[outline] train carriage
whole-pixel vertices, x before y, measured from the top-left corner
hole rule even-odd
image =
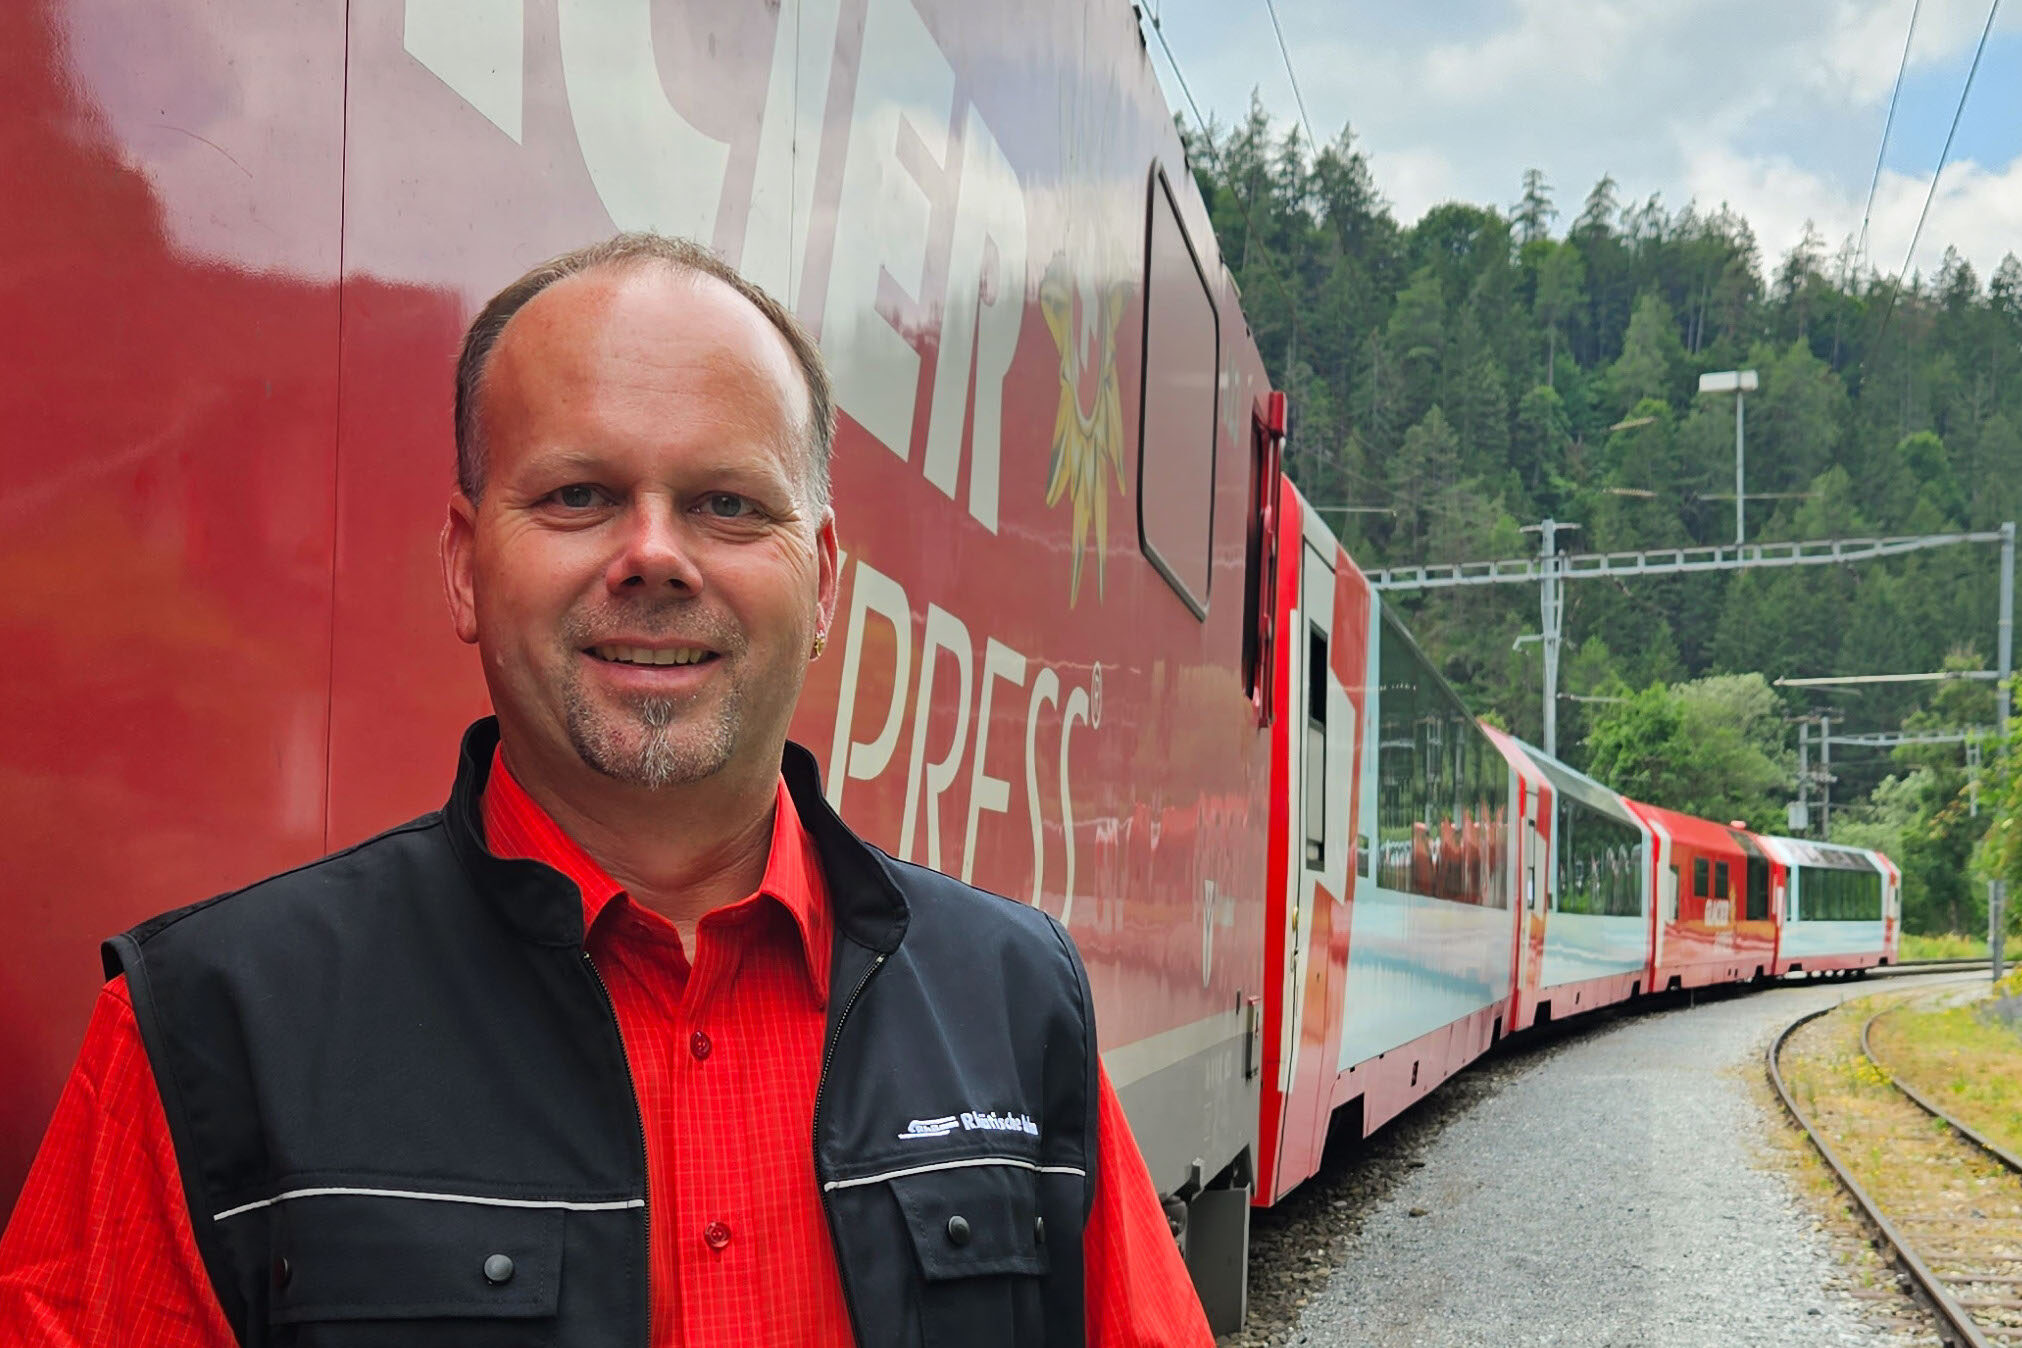
[[[1898,959],[1900,912],[1900,872],[1886,856],[1870,850],[1812,840],[1762,835],[1757,840],[1769,860],[1774,902],[1781,918],[1774,972],[1814,973],[1864,969],[1893,963]]]
[[[1772,906],[1770,861],[1754,837],[1745,830],[1639,802],[1629,804],[1652,832],[1651,879],[1656,899],[1651,922],[1652,944],[1646,987],[1654,991],[1683,989],[1768,976],[1775,962],[1777,918]]]
[[[1503,754],[1380,599],[1326,527],[1288,484],[1280,524],[1279,640],[1284,644],[1281,711],[1273,738],[1273,823],[1267,968],[1279,971],[1266,1012],[1267,1070],[1260,1144],[1259,1198],[1273,1201],[1316,1170],[1337,1110],[1350,1110],[1353,1128],[1372,1132],[1482,1053],[1503,1031],[1516,914],[1511,901],[1510,776]]]
[[[1636,996],[1649,989],[1652,830],[1625,797],[1535,747],[1503,736],[1499,742],[1514,759],[1526,792],[1550,803],[1544,828],[1529,814],[1522,837],[1527,848],[1542,842],[1545,853],[1541,895],[1525,911],[1537,924],[1518,953],[1524,1024],[1582,1013]],[[1525,881],[1535,872],[1534,857],[1526,855]],[[1537,948],[1526,960],[1533,939]]]

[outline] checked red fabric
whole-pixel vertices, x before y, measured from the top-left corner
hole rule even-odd
[[[572,878],[583,893],[588,950],[611,994],[646,1125],[652,1345],[846,1345],[853,1341],[807,1145],[826,1020],[830,921],[827,891],[815,851],[781,783],[767,870],[758,892],[701,919],[692,963],[672,923],[634,902],[527,795],[497,758],[483,805],[488,844],[499,856],[536,858]],[[0,1345],[217,1348],[233,1341],[195,1248],[169,1134],[123,979],[103,990],[75,1068],[0,1245]],[[1084,1239],[1088,1341],[1099,1348],[1201,1347],[1213,1342],[1122,1110],[1105,1074],[1100,1082],[1097,1191]]]

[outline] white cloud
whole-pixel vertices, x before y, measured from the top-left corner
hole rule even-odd
[[[1689,155],[1685,179],[1702,201],[1726,200],[1754,225],[1770,265],[1800,240],[1807,220],[1815,224],[1830,249],[1858,232],[1865,191],[1801,170],[1782,157],[1745,157],[1721,147]],[[1927,278],[1934,274],[1948,244],[1958,247],[1985,279],[2004,253],[2022,248],[2022,155],[1993,171],[1968,160],[1946,168],[1913,264]],[[1869,265],[1886,276],[1899,272],[1932,179],[1884,171],[1877,189],[1868,242]]]
[[[1627,202],[1658,192],[1674,211],[1693,199],[1709,210],[1725,200],[1751,219],[1771,267],[1814,220],[1831,247],[1857,230],[1909,15],[1905,0],[1775,0],[1453,0],[1438,12],[1366,0],[1278,0],[1309,110],[1324,137],[1351,120],[1381,188],[1406,224],[1436,202],[1455,198],[1508,208],[1526,167],[1542,168],[1558,191],[1562,227],[1577,213],[1588,186],[1609,173]],[[1225,123],[1245,109],[1253,86],[1282,120],[1293,114],[1279,56],[1265,28],[1263,43],[1210,0],[1161,0],[1164,29],[1198,98]],[[1952,242],[1986,275],[2010,247],[2022,247],[2015,211],[2022,174],[2022,128],[1990,159],[1947,167],[1918,258],[1927,270]],[[1987,16],[1987,0],[1923,0],[1911,62],[1912,72],[1962,72]],[[1885,270],[1899,266],[1929,179],[1885,172],[1877,195],[1870,255]],[[1950,120],[1952,92],[1942,108],[1906,105],[1896,124],[1896,158],[1935,157],[1938,144],[1903,138],[1906,118],[1921,130]],[[1992,56],[1977,77],[1990,88],[2022,76]],[[2022,30],[2022,4],[2005,7],[2001,30]]]
[[[1447,201],[1465,198],[1453,165],[1439,150],[1414,148],[1397,151],[1374,151],[1369,156],[1372,173],[1400,219],[1415,219],[1431,207]]]

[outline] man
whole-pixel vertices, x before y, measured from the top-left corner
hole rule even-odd
[[[820,657],[836,602],[837,543],[827,478],[834,415],[820,355],[789,314],[702,249],[635,234],[555,259],[500,292],[470,326],[457,372],[458,483],[440,548],[454,626],[478,651],[497,716],[470,729],[446,809],[301,869],[145,924],[107,944],[108,987],[0,1251],[0,1324],[25,1343],[820,1344],[1208,1343],[1206,1325],[1098,1056],[1086,979],[1066,934],[1045,915],[893,860],[858,840],[825,806],[810,756],[785,740],[808,660]]]

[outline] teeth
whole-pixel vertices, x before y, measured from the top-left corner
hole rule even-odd
[[[599,658],[612,662],[658,666],[697,664],[707,656],[706,650],[691,648],[677,648],[657,650],[629,646],[605,645],[592,648]]]

